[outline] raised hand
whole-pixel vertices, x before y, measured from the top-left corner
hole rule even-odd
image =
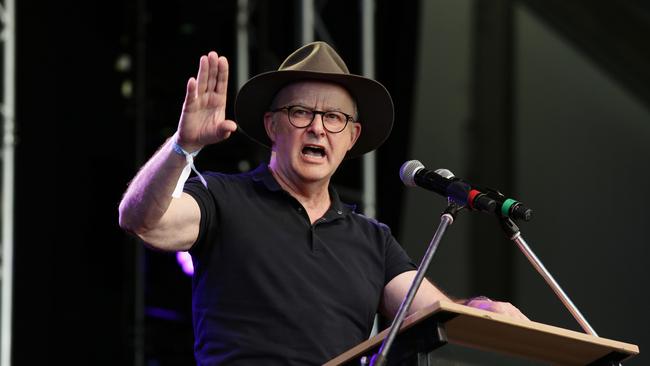
[[[193,152],[207,145],[216,143],[227,139],[237,128],[236,122],[225,118],[228,77],[228,63],[225,57],[219,57],[216,52],[212,51],[207,56],[203,55],[200,59],[200,65],[196,79],[192,77],[188,80],[186,93],[177,133],[177,143],[188,152]]]

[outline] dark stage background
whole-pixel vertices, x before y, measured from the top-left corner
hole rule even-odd
[[[650,155],[650,7],[644,1],[439,0],[433,1],[376,1],[376,77],[393,93],[397,120],[390,140],[378,151],[378,218],[389,225],[413,258],[420,258],[435,228],[444,203],[435,195],[403,187],[397,175],[402,162],[416,157],[430,168],[446,167],[457,174],[512,194],[536,210],[534,221],[521,225],[525,238],[601,336],[644,346],[650,339],[650,317],[647,313],[650,251],[648,159]],[[236,1],[74,1],[56,4],[22,0],[17,3],[17,91],[16,212],[13,361],[15,365],[48,364],[134,365],[137,358],[149,365],[185,365],[193,363],[190,311],[190,279],[183,274],[173,255],[149,251],[117,226],[117,206],[127,184],[139,167],[175,130],[188,78],[196,73],[199,56],[215,49],[231,61],[230,105],[234,100]],[[433,262],[430,277],[451,294],[460,297],[481,294],[512,301],[534,320],[578,330],[577,324],[489,216],[466,213],[450,231]],[[251,1],[251,74],[274,69],[298,44],[297,1]],[[333,42],[354,73],[360,73],[360,9],[355,1],[315,1],[325,30],[315,37]],[[259,165],[268,153],[237,134],[223,144],[205,149],[197,160],[198,168],[231,172]],[[359,203],[361,160],[346,162],[334,182],[346,200]],[[641,365],[646,358],[642,355],[626,364]]]

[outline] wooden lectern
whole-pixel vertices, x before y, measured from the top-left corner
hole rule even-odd
[[[428,365],[431,353],[438,348],[447,344],[454,344],[473,349],[513,356],[555,365],[612,365],[627,359],[639,353],[638,346],[535,322],[515,320],[506,316],[445,301],[441,301],[406,318],[388,356],[388,365]],[[368,359],[377,352],[384,338],[389,333],[387,329],[352,348],[326,363],[324,366],[347,365],[360,366],[365,355]]]

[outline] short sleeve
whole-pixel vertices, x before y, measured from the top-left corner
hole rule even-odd
[[[407,271],[415,270],[417,267],[405,251],[399,244],[393,236],[389,235],[386,243],[385,254],[385,271],[384,286],[395,277],[400,274]]]
[[[206,174],[205,178],[208,183],[208,188],[206,188],[200,180],[196,177],[189,179],[184,186],[184,191],[195,199],[200,209],[201,218],[200,219],[199,233],[196,242],[191,246],[190,253],[194,255],[205,242],[209,242],[208,233],[215,232],[211,229],[218,227],[218,213],[215,200],[210,188],[214,185],[214,178]]]

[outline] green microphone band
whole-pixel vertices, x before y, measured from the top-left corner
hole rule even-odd
[[[509,217],[509,213],[511,206],[518,202],[514,200],[509,198],[505,200],[501,208],[501,210],[502,216],[507,217]]]

